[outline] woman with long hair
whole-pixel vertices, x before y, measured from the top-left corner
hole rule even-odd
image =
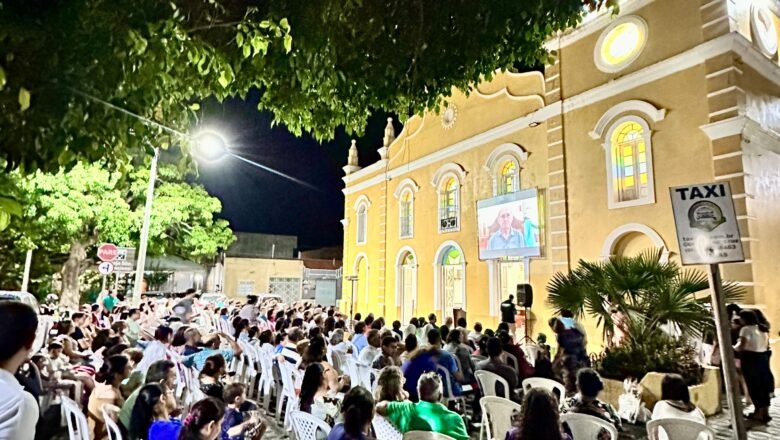
[[[103,418],[101,409],[104,404],[109,404],[121,407],[124,402],[124,400],[121,390],[121,385],[124,380],[129,377],[131,370],[130,362],[128,357],[120,354],[109,357],[100,368],[95,377],[96,384],[94,389],[89,396],[88,405],[88,420],[90,425],[92,425],[95,439],[107,438],[107,434],[105,430],[105,422]]]
[[[158,383],[150,383],[141,388],[132,411],[129,429],[129,440],[176,440],[182,427],[180,420],[170,418],[165,402],[163,389]]]
[[[303,378],[300,391],[300,401],[299,406],[301,411],[308,413],[332,425],[338,413],[339,409],[337,405],[325,399],[328,392],[328,385],[324,373],[324,369],[320,363],[313,363],[306,368]]]
[[[326,359],[327,345],[325,339],[321,336],[316,336],[309,341],[309,345],[303,353],[301,363],[299,368],[304,369],[310,365],[316,363],[320,364],[323,369],[323,374],[331,392],[337,392],[342,389],[349,386],[350,382],[349,377],[339,377],[336,370]]]
[[[183,425],[178,436],[178,440],[213,440],[217,439],[221,432],[221,424],[225,411],[225,405],[223,402],[213,398],[206,398],[195,403],[191,408],[188,415],[184,418]],[[151,438],[148,440],[158,440]]]
[[[344,397],[341,410],[343,417],[343,422],[335,425],[326,440],[367,440],[369,428],[374,415],[374,408],[375,402],[369,391],[362,387],[358,386],[351,389]]]
[[[571,440],[571,436],[563,431],[560,421],[557,399],[547,389],[534,388],[526,392],[520,415],[513,423],[514,427],[507,433],[506,440]]]
[[[387,401],[391,402],[396,401],[403,401],[408,400],[408,394],[404,391],[403,387],[405,379],[399,367],[392,366],[383,368],[377,380],[377,384],[374,396],[377,402]]]
[[[224,386],[220,379],[226,373],[226,364],[225,360],[221,354],[215,354],[207,358],[203,368],[200,373],[200,390],[206,395],[221,400],[223,400]]]
[[[662,392],[662,400],[658,401],[654,407],[651,419],[671,418],[692,420],[702,424],[706,424],[706,419],[702,411],[694,405],[691,401],[688,387],[683,377],[677,374],[666,374],[663,379],[661,384]]]
[[[769,334],[768,336],[769,326],[765,323],[760,322],[758,315],[753,310],[743,310],[738,313],[743,326],[739,331],[739,339],[734,348],[738,354],[742,371],[750,398],[754,404],[755,410],[747,418],[763,423],[768,423],[771,419],[769,412],[770,395],[774,388],[774,379],[770,367]]]

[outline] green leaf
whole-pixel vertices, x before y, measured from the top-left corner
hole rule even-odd
[[[287,54],[291,51],[292,47],[292,36],[288,34],[287,33],[284,37],[283,42],[284,48]]]
[[[228,76],[228,71],[224,70],[223,71],[222,70],[218,79],[219,84],[224,88],[227,88],[231,81],[229,77]]]
[[[19,91],[18,100],[22,112],[26,110],[30,107],[30,100],[31,96],[29,91],[26,88],[21,87]]]
[[[0,231],[4,231],[9,225],[10,223],[10,216],[7,212],[0,211]]]
[[[195,102],[195,103],[190,104],[189,108],[194,111],[196,111],[200,110],[201,107],[199,103]]]
[[[6,84],[7,80],[5,71],[1,65],[0,67],[0,91],[2,91],[2,90]]]
[[[0,212],[4,212],[10,215],[20,217],[22,214],[22,208],[20,203],[16,200],[10,197],[0,196]]]

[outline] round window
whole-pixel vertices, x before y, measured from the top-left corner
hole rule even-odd
[[[597,43],[594,54],[595,63],[600,70],[610,73],[619,71],[634,61],[641,53],[647,40],[647,23],[638,16],[629,16],[611,25],[603,31]]]

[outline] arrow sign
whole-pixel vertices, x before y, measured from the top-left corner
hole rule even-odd
[[[116,245],[108,243],[104,243],[98,248],[97,255],[100,260],[106,262],[114,261],[117,257],[119,251]]]
[[[114,270],[114,265],[110,262],[103,262],[98,265],[98,270],[101,275],[107,275],[111,274]]]

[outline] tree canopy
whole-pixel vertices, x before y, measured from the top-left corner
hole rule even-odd
[[[60,166],[70,167],[80,160],[105,160],[108,165],[127,160],[133,148],[187,143],[187,134],[198,125],[199,103],[205,98],[243,97],[253,87],[262,91],[258,108],[272,112],[276,122],[285,124],[293,133],[310,132],[319,139],[329,139],[338,125],[360,133],[372,110],[384,110],[406,116],[434,107],[456,87],[463,88],[498,69],[538,65],[547,59],[542,44],[554,32],[578,24],[586,6],[593,8],[615,0],[538,0],[477,2],[466,0],[433,1],[425,0],[364,1],[360,0],[268,1],[236,0],[125,0],[117,3],[98,0],[0,0],[0,113],[0,159],[8,169],[56,171]]]
[[[87,268],[94,264],[94,248],[100,242],[109,242],[122,246],[133,246],[137,242],[142,221],[149,170],[145,167],[138,167],[125,176],[119,172],[107,171],[100,162],[92,165],[78,164],[68,171],[62,170],[56,173],[38,172],[25,176],[17,171],[6,175],[0,185],[11,184],[13,194],[25,206],[21,216],[13,219],[0,240],[0,261],[16,262],[14,268],[8,268],[9,274],[17,275],[18,267],[24,260],[23,255],[26,250],[33,248],[56,266],[40,267],[51,272],[61,269],[64,295],[78,302],[78,276]],[[225,248],[235,239],[226,221],[214,218],[221,210],[221,202],[208,194],[202,186],[189,183],[186,174],[170,164],[160,166],[150,226],[149,254],[154,255],[177,255],[200,263],[215,255],[219,248]]]

